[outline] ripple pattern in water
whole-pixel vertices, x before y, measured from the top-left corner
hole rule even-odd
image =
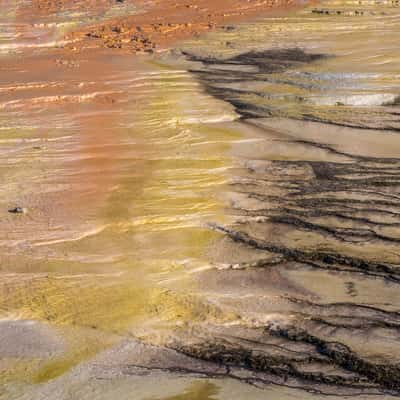
[[[2,189],[0,195],[1,213],[0,246],[1,250],[0,313],[3,334],[0,341],[1,365],[1,396],[8,398],[60,397],[69,393],[55,394],[45,384],[60,379],[106,349],[135,336],[156,343],[163,343],[163,332],[188,320],[219,318],[218,312],[190,293],[190,271],[209,265],[203,251],[214,236],[205,225],[210,220],[224,220],[218,193],[225,183],[231,142],[239,136],[214,124],[218,122],[232,120],[237,116],[230,106],[204,95],[199,84],[182,68],[166,67],[147,57],[138,59],[122,54],[110,56],[107,52],[68,53],[59,48],[42,49],[25,45],[20,53],[6,52],[1,56],[0,99]],[[21,204],[27,213],[14,214],[7,211]],[[12,22],[14,29],[24,37],[24,29]],[[42,383],[52,393],[42,394]]]
[[[344,1],[325,1],[316,7],[312,7],[288,16],[271,18],[249,25],[244,24],[237,29],[229,29],[216,35],[208,35],[199,50],[198,43],[186,46],[184,50],[206,60],[207,67],[199,71],[212,93],[218,95],[218,91],[229,101],[239,104],[243,100],[250,115],[259,116],[277,116],[333,123],[346,126],[399,130],[399,76],[398,69],[399,57],[396,37],[400,29],[400,7],[396,2]],[[249,54],[243,54],[243,48],[249,50]],[[309,59],[305,60],[305,54],[309,54]],[[256,49],[257,55],[251,52]]]
[[[6,399],[131,398],[133,387],[138,398],[246,398],[313,399],[355,397],[362,399],[395,398],[399,393],[400,260],[398,103],[399,87],[397,40],[399,7],[395,2],[325,2],[320,6],[222,30],[183,46],[191,61],[162,59],[86,53],[70,59],[53,48],[51,55],[26,45],[22,54],[41,75],[30,75],[5,50],[0,81],[1,160],[2,188],[0,313],[2,333],[0,370]],[[6,211],[19,203],[29,208],[27,214],[13,215]]]
[[[239,165],[231,179],[231,190],[228,196],[231,215],[237,219],[233,224],[211,226],[226,236],[214,250],[216,271],[207,271],[198,278],[207,294],[224,310],[238,313],[241,321],[234,327],[209,325],[200,327],[189,346],[185,335],[179,350],[196,358],[228,365],[230,376],[262,386],[268,382],[300,388],[324,395],[397,395],[399,390],[398,346],[399,330],[399,215],[399,88],[398,61],[400,55],[393,38],[399,33],[399,6],[394,2],[342,2],[327,1],[288,16],[268,18],[252,24],[231,27],[184,46],[184,53],[192,63],[191,70],[211,95],[230,103],[241,116],[241,121],[228,124],[242,133],[248,140],[247,144],[235,145],[233,151]]]

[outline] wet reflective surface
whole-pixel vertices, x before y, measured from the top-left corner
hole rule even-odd
[[[54,14],[60,25],[42,25],[38,34],[23,10],[29,3],[9,7],[1,18],[0,135],[1,207],[0,344],[2,398],[9,399],[133,398],[147,399],[314,398],[353,396],[360,398],[390,398],[398,395],[400,386],[399,350],[399,206],[399,53],[397,43],[400,9],[397,3],[327,1],[291,14],[226,28],[181,45],[182,52],[138,57],[105,51],[65,52],[62,48],[64,20],[79,26],[98,15]]]
[[[231,104],[242,117],[241,121],[230,124],[255,142],[246,146],[234,145],[232,151],[240,166],[231,180],[229,198],[236,221],[230,225],[212,225],[228,238],[215,252],[220,272],[208,272],[200,281],[212,282],[213,294],[223,306],[239,312],[244,322],[241,331],[217,327],[217,343],[210,344],[208,333],[193,346],[184,347],[186,353],[203,359],[223,362],[268,376],[267,380],[290,386],[298,386],[327,394],[354,394],[398,391],[399,379],[398,359],[399,255],[397,250],[399,238],[398,201],[399,190],[398,159],[399,97],[398,52],[393,39],[399,27],[399,8],[397,3],[345,2],[328,1],[296,13],[230,29],[204,39],[200,51],[196,43],[185,46],[185,53],[195,64],[190,68],[210,94]],[[251,377],[261,385],[264,377]]]
[[[203,46],[208,51],[187,47],[187,51],[199,55],[204,55],[209,58],[209,73],[204,76],[217,92],[219,87],[229,91],[230,100],[241,99],[240,95],[246,95],[246,103],[252,103],[247,112],[255,116],[279,116],[334,123],[339,125],[369,128],[398,129],[399,80],[398,67],[399,58],[396,34],[399,30],[399,5],[394,1],[327,1],[287,16],[268,19],[252,25],[245,25],[238,29],[228,30],[213,40],[204,39]],[[250,51],[269,50],[262,57],[243,54],[243,49]],[[300,52],[312,54],[310,58]],[[217,64],[222,57],[225,62]]]

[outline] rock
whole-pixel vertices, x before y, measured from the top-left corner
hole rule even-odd
[[[13,208],[8,210],[9,213],[16,214],[25,214],[27,213],[27,209],[22,207],[16,206],[18,207]]]

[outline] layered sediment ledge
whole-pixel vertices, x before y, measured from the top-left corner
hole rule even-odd
[[[125,49],[135,52],[152,52],[166,47],[175,41],[198,35],[217,26],[222,26],[229,22],[236,22],[246,18],[258,16],[273,9],[292,7],[299,3],[293,0],[250,0],[245,2],[238,0],[219,0],[215,1],[203,0],[190,1],[178,0],[172,4],[166,1],[156,0],[151,2],[124,0],[105,0],[98,2],[93,2],[93,9],[105,10],[109,7],[116,4],[126,7],[130,5],[135,6],[135,13],[103,20],[98,23],[90,24],[68,35],[68,39],[73,39],[73,43],[70,47],[77,49],[84,47],[100,47]],[[48,0],[44,1],[36,0],[27,8],[34,9],[30,12],[50,13],[68,10],[78,11],[87,8],[87,2],[64,0],[56,1]]]
[[[400,258],[396,249],[399,242],[399,159],[392,150],[397,146],[398,117],[394,106],[353,107],[333,106],[322,110],[300,98],[296,109],[281,110],[273,101],[281,94],[268,91],[270,81],[286,78],[281,72],[300,68],[335,56],[306,52],[297,48],[245,52],[234,57],[222,58],[187,55],[196,65],[192,70],[209,94],[231,104],[242,118],[239,124],[242,132],[248,132],[257,145],[235,149],[241,165],[231,180],[229,194],[230,214],[236,217],[235,223],[225,225],[210,224],[211,228],[225,235],[216,253],[216,271],[201,275],[199,281],[222,309],[236,312],[242,320],[239,328],[207,326],[197,330],[191,338],[174,344],[177,350],[192,357],[226,366],[228,375],[258,386],[271,383],[328,395],[392,394],[398,396],[400,387],[398,359],[399,305],[398,287]]]

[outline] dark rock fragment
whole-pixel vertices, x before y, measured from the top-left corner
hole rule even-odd
[[[9,213],[16,214],[25,214],[27,211],[27,209],[19,206],[16,207],[8,210]]]

